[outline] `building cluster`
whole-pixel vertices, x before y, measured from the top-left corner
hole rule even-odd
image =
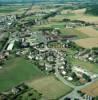
[[[93,62],[94,63],[98,63],[98,54],[97,47],[94,51],[94,49],[91,49],[87,50],[89,49],[85,50],[87,49],[80,51],[79,51],[75,54],[75,58],[78,59],[85,61]]]
[[[92,80],[96,79],[98,76],[98,75],[88,71],[87,70],[82,68],[79,66],[74,66],[73,65],[72,70],[77,76],[78,77],[83,80],[91,81]],[[85,78],[85,76],[86,76],[86,77]]]
[[[7,27],[13,23],[16,19],[16,16],[14,15],[8,15],[6,16],[0,16],[0,29],[6,28]]]

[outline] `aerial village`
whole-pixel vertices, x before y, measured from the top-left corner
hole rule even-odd
[[[85,90],[86,86],[92,85],[97,80],[98,76],[97,69],[93,70],[89,68],[86,68],[86,67],[98,64],[98,47],[88,48],[83,47],[74,42],[78,38],[77,34],[63,34],[62,36],[62,33],[59,27],[43,27],[51,23],[50,19],[55,16],[60,16],[62,10],[64,14],[64,6],[57,6],[53,5],[55,6],[49,6],[48,10],[45,8],[41,6],[37,12],[37,10],[33,11],[31,6],[29,9],[26,9],[25,13],[14,15],[16,14],[10,15],[8,15],[0,16],[0,27],[1,37],[0,42],[1,40],[0,49],[0,71],[4,70],[6,71],[5,65],[7,65],[7,62],[12,59],[17,59],[22,58],[38,67],[39,70],[47,76],[51,76],[52,75],[54,76],[63,83],[69,87],[72,88],[72,92],[69,92],[69,94],[65,96],[58,99],[48,99],[44,98],[42,93],[41,93],[35,89],[32,90],[27,84],[23,81],[13,87],[1,92],[0,95],[0,100],[60,100],[98,100],[94,98],[98,95],[96,92],[95,95],[89,92],[91,91],[90,89],[89,91]],[[92,27],[97,28],[96,23],[75,19],[69,19],[65,17],[62,21],[66,30],[70,30],[78,28]],[[35,98],[31,99],[18,99],[22,97],[22,94],[26,93],[28,91],[33,91],[33,93],[38,95],[37,97],[39,98],[43,98],[45,99],[39,99]],[[70,11],[72,10],[66,10],[66,14],[73,13],[75,13]],[[28,93],[28,97],[32,97],[32,93]],[[29,18],[27,17],[32,17],[33,15],[34,19]],[[1,33],[6,33],[6,35],[5,35]],[[71,5],[73,4],[69,4],[67,5]],[[37,9],[35,5],[34,7]],[[28,67],[30,66],[25,66]],[[97,81],[96,84],[98,83]]]

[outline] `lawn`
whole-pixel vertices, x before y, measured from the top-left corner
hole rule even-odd
[[[0,70],[0,91],[3,91],[13,87],[13,86],[17,86],[16,85],[27,80],[38,78],[44,76],[44,73],[39,70],[36,65],[33,64],[27,60],[26,60],[23,58],[14,58],[9,60],[8,60],[4,66],[4,69]]]
[[[35,89],[39,92],[42,93],[44,99],[47,100],[55,100],[60,97],[67,94],[68,93],[72,91],[72,88],[69,87],[65,85],[53,76],[51,76],[53,75],[49,76],[35,80],[32,81],[28,83],[29,86]]]

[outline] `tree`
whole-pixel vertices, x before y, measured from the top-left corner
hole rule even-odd
[[[74,71],[73,73],[72,71],[72,75],[71,75],[74,79],[75,80],[79,80],[79,79]]]
[[[87,80],[89,83],[91,80],[90,76],[89,76],[85,74],[83,74],[83,78]]]
[[[96,96],[94,100],[98,100],[98,96]]]
[[[62,20],[65,22],[70,22],[71,20],[70,19],[66,19],[66,18]]]

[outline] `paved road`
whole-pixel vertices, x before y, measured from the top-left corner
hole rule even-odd
[[[76,86],[75,86],[71,83],[64,79],[61,74],[60,74],[58,69],[60,65],[60,63],[58,59],[56,60],[55,73],[56,77],[66,85],[67,85],[72,88],[76,88]]]

